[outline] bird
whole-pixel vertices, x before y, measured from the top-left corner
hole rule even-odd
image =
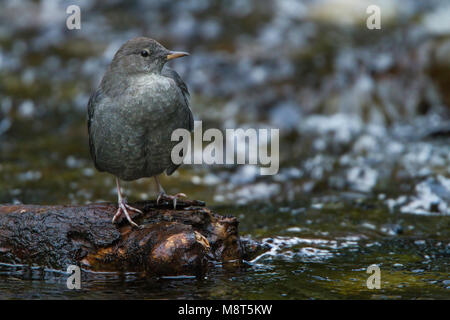
[[[181,165],[172,163],[171,152],[177,141],[171,141],[172,132],[177,129],[193,130],[194,122],[189,100],[190,95],[187,86],[178,73],[165,65],[167,61],[190,55],[186,52],[169,50],[155,40],[147,37],[136,37],[125,42],[115,54],[103,77],[99,86],[90,97],[87,108],[88,117],[87,122],[90,154],[97,170],[115,175],[118,207],[111,223],[115,223],[122,214],[132,226],[139,227],[130,217],[129,210],[143,214],[142,211],[129,205],[121,191],[120,180],[131,181],[142,178],[154,178],[158,191],[157,204],[164,198],[172,200],[175,209],[177,198],[186,197],[184,193],[167,195],[157,176],[164,173],[171,175]]]

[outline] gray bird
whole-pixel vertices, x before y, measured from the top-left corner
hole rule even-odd
[[[122,213],[134,227],[138,225],[130,219],[129,210],[141,213],[141,211],[128,205],[121,192],[119,179],[129,181],[145,177],[154,177],[159,191],[157,202],[162,198],[172,199],[175,209],[177,197],[186,197],[182,192],[172,196],[166,195],[157,176],[165,171],[169,176],[180,166],[174,164],[171,159],[172,148],[179,142],[171,142],[172,131],[181,128],[192,131],[194,125],[192,113],[189,106],[189,93],[186,85],[176,71],[164,66],[167,61],[188,55],[189,53],[170,51],[153,39],[142,37],[138,37],[128,41],[117,51],[98,88],[91,96],[88,105],[88,127],[90,151],[96,168],[100,171],[105,171],[114,175],[116,179],[118,198],[118,209],[112,220],[113,224]]]

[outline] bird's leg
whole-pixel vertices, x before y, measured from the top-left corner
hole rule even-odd
[[[116,178],[117,191],[118,195],[118,208],[112,220],[112,223],[116,223],[115,222],[122,213],[125,214],[126,217],[130,224],[136,227],[139,227],[131,218],[127,210],[128,209],[142,214],[144,213],[140,210],[135,208],[128,205],[126,199],[122,197],[119,180],[120,179]]]
[[[174,209],[176,209],[177,199],[183,197],[185,198],[187,196],[183,193],[178,193],[172,196],[173,195],[167,195],[165,192],[165,191],[159,181],[158,177],[156,176],[154,176],[155,181],[159,192],[157,199],[157,204],[159,204],[160,200],[164,198],[173,201],[173,205]]]

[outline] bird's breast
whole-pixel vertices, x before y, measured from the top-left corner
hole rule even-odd
[[[173,131],[178,128],[185,127],[187,122],[185,113],[183,96],[173,80],[162,76],[140,76],[129,82],[129,86],[122,96],[111,99],[105,100],[102,107],[94,117],[94,128],[97,132],[94,141],[97,146],[97,155],[98,161],[104,169],[126,180],[144,176],[149,176],[160,173],[171,164],[170,154],[173,143],[170,138]]]
[[[169,117],[179,109],[181,99],[179,91],[173,80],[159,75],[144,75],[137,76],[131,81],[128,89],[123,98],[126,101],[121,109],[125,117],[129,117],[133,120],[141,122],[158,121],[162,118]]]

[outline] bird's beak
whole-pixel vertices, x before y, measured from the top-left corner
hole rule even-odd
[[[171,60],[177,58],[185,56],[187,56],[190,54],[186,52],[170,51],[168,55],[166,57],[167,60]]]

